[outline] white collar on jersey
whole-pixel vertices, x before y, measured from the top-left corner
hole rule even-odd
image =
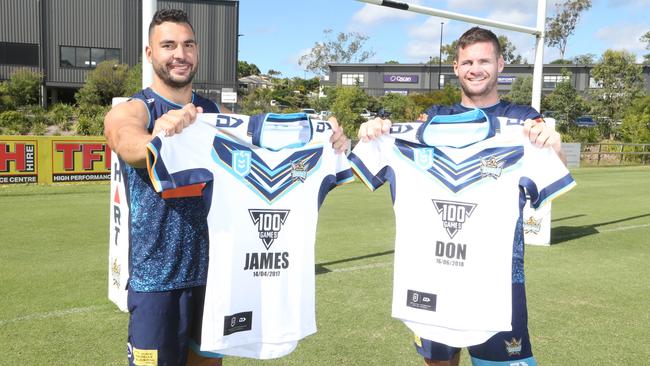
[[[285,114],[267,113],[251,116],[249,123],[249,130],[252,136],[252,141],[254,145],[273,151],[278,151],[284,149],[301,147],[311,141],[313,134],[312,124],[308,116],[304,113],[295,113]]]
[[[422,143],[429,146],[435,146],[439,147],[444,146],[456,148],[462,148],[486,139],[490,136],[491,124],[488,115],[481,109],[474,109],[463,113],[448,115],[437,115],[421,125],[417,132],[417,139]]]

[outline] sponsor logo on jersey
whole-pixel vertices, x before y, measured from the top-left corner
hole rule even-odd
[[[437,295],[435,294],[427,293],[408,289],[407,292],[407,297],[406,306],[422,310],[431,311],[436,312],[436,307]]]
[[[251,330],[252,328],[252,318],[253,314],[251,310],[247,312],[241,312],[236,314],[228,315],[224,317],[224,327],[223,335],[226,336],[234,333]]]
[[[232,152],[232,166],[234,171],[239,175],[243,177],[250,173],[251,163],[251,151],[245,151],[237,150]]]
[[[436,211],[441,217],[443,225],[451,240],[456,234],[456,233],[462,229],[465,222],[472,214],[477,205],[473,203],[458,202],[432,199]]]
[[[395,124],[390,127],[390,134],[402,134],[407,132],[413,130],[413,126],[409,125]]]
[[[259,236],[267,252],[260,252],[246,253],[244,271],[253,270],[254,277],[276,277],[280,275],[279,270],[289,268],[289,252],[268,252],[271,246],[278,237],[279,233],[287,218],[290,210],[271,209],[249,209],[250,216],[253,222],[257,227]]]
[[[518,355],[521,353],[522,347],[522,339],[517,339],[513,337],[510,341],[504,340],[505,346],[509,356]]]
[[[242,119],[225,115],[219,114],[218,116],[217,114],[215,121],[215,125],[216,127],[227,128],[233,128],[237,127],[243,123],[245,122]]]
[[[413,150],[414,156],[414,161],[417,167],[423,170],[428,170],[433,166],[434,156],[434,148],[420,148]]]
[[[303,160],[297,160],[291,162],[291,177],[292,181],[299,181],[304,183],[307,177],[307,172],[308,172],[305,161]]]
[[[542,218],[538,219],[537,220],[534,216],[530,216],[523,224],[524,233],[527,234],[537,234],[541,231]]]
[[[482,159],[480,166],[481,178],[487,177],[491,177],[495,179],[499,178],[503,169],[504,165],[504,161],[500,161],[495,157],[493,156],[487,159]]]

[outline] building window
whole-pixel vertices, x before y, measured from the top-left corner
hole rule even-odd
[[[363,85],[364,83],[364,74],[342,74],[341,83],[343,85],[358,85],[356,84]]]
[[[0,42],[0,64],[12,65],[31,66],[38,67],[39,63],[38,44],[18,43]]]
[[[561,75],[544,75],[543,78],[543,88],[549,88],[554,89],[557,85],[558,83],[568,81],[570,80],[570,76],[566,75],[567,76]]]
[[[101,62],[107,60],[114,60],[119,63],[121,58],[121,51],[117,49],[96,48],[82,47],[60,46],[60,67],[65,68],[94,68]]]

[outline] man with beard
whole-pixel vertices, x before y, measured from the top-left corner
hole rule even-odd
[[[198,113],[218,113],[220,108],[214,103],[192,92],[192,80],[198,69],[198,46],[193,28],[184,12],[176,9],[164,9],[156,12],[149,26],[149,44],[146,48],[147,59],[155,71],[152,85],[136,94],[127,102],[118,105],[105,116],[105,135],[111,148],[126,164],[127,186],[130,205],[130,238],[128,304],[130,316],[127,347],[130,365],[158,364],[163,365],[222,365],[220,355],[200,352],[200,336],[208,263],[208,230],[206,220],[206,208],[201,197],[201,187],[177,193],[174,198],[163,198],[155,192],[146,169],[146,146],[158,133],[163,132],[168,136],[177,134],[194,122]],[[340,153],[348,143],[335,119],[330,121],[335,132],[332,137],[333,145]]]
[[[423,119],[428,120],[438,115],[458,115],[478,108],[483,110],[491,121],[496,121],[498,116],[508,118],[508,126],[512,120],[513,128],[519,127],[536,147],[551,147],[562,159],[560,135],[541,121],[540,114],[530,106],[518,105],[500,100],[497,89],[498,74],[504,69],[504,61],[498,39],[493,32],[475,26],[466,32],[459,38],[453,65],[461,87],[461,103],[451,106],[434,105],[426,111]],[[535,365],[530,343],[527,324],[527,312],[523,270],[523,237],[519,236],[513,246],[512,271],[512,330],[499,332],[488,338],[483,338],[485,342],[478,344],[470,343],[468,350],[472,358],[472,365]],[[443,342],[421,338],[415,334],[415,347],[425,360],[427,366],[459,365],[460,347],[449,346]],[[359,132],[359,138],[364,141],[372,140],[390,131],[391,121],[377,118],[361,125]],[[463,334],[455,336],[462,338]]]

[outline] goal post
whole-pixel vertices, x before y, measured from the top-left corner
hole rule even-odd
[[[450,19],[457,20],[479,25],[490,26],[517,32],[529,34],[536,37],[535,58],[533,73],[532,99],[531,103],[532,107],[539,111],[541,106],[541,90],[542,84],[544,35],[546,12],[546,0],[538,0],[536,27],[528,27],[510,23],[497,21],[484,18],[456,13],[404,2],[391,0],[355,0],[357,1],[397,9]]]

